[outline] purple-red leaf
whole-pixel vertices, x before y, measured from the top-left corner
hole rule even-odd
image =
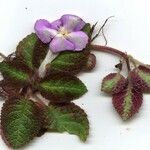
[[[139,67],[133,70],[130,74],[130,75],[132,79],[133,84],[136,88],[141,90],[144,91],[150,91],[150,69],[147,68],[143,66],[139,66]]]
[[[141,106],[143,98],[143,95],[141,91],[134,88],[129,84],[127,88],[123,91],[119,93],[113,95],[113,100],[112,98],[113,104],[116,110],[119,114],[123,120],[126,120],[130,118],[136,113],[137,113],[139,109]]]
[[[126,86],[127,84],[127,80],[119,73],[111,73],[105,77],[102,82],[101,90],[107,93],[111,94],[118,93],[123,90]]]

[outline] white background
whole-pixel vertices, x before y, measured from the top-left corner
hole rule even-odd
[[[0,51],[6,54],[8,54],[14,50],[18,42],[24,37],[32,32],[35,21],[38,19],[44,18],[52,21],[67,13],[75,14],[81,16],[86,21],[92,23],[99,21],[99,27],[105,19],[112,15],[116,16],[106,25],[105,32],[108,41],[108,45],[119,49],[125,51],[146,63],[150,63],[150,8],[149,0],[0,0]],[[127,122],[123,122],[115,111],[112,106],[111,97],[104,95],[100,90],[100,84],[103,77],[109,73],[115,71],[114,66],[119,61],[118,57],[107,54],[95,52],[97,59],[97,65],[94,71],[90,73],[84,73],[79,76],[82,81],[87,85],[89,92],[84,96],[75,102],[83,108],[87,112],[90,123],[90,134],[86,143],[80,142],[78,138],[73,135],[54,133],[47,133],[43,136],[39,138],[35,138],[24,150],[150,150],[150,95],[144,95],[143,105],[140,110],[139,114],[136,115],[134,119]],[[0,150],[8,150],[8,149],[0,138]],[[99,45],[104,43],[102,37],[99,37],[96,41]]]

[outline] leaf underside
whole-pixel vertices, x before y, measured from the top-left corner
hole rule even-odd
[[[46,98],[51,101],[55,102],[60,103],[68,102],[74,99],[76,99],[80,97],[87,92],[87,90],[86,86],[82,83],[83,82],[76,77],[67,73],[63,73],[61,72],[59,73],[52,73],[50,74],[42,80],[41,81],[37,87],[37,89],[41,92],[42,96]]]
[[[11,98],[13,99],[6,100],[2,108],[1,119],[1,126],[4,138],[9,146],[13,148],[19,148],[25,145],[37,135],[40,129],[40,122],[38,116],[38,111],[36,105],[30,100],[22,98]]]
[[[72,103],[70,103],[66,105],[49,105],[45,110],[45,128],[47,128],[51,133],[51,131],[64,132],[68,132],[68,133],[77,135],[82,141],[86,141],[87,137],[89,133],[89,124],[86,113],[78,106]]]

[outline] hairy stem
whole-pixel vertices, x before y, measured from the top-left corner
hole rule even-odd
[[[129,58],[127,56],[126,63],[128,71],[129,73],[131,71],[130,62],[129,63]]]
[[[90,49],[103,52],[114,54],[124,58],[125,59],[128,71],[129,73],[131,71],[129,59],[127,54],[126,53],[111,47],[98,45],[90,45]]]
[[[121,51],[111,47],[98,45],[90,45],[90,49],[93,50],[104,52],[117,55],[124,58],[126,60],[128,57],[129,56],[125,53]]]
[[[149,69],[150,69],[150,66],[141,62],[138,60],[134,58],[130,55],[128,55],[129,60],[133,63],[136,68],[137,63],[139,65],[141,65]]]
[[[127,54],[121,51],[111,47],[98,45],[90,45],[90,49],[94,50],[108,53],[113,54],[114,54],[123,58],[124,58],[124,59],[126,62],[127,68],[129,73],[131,69],[130,66],[129,59]]]
[[[90,45],[90,49],[93,50],[104,52],[116,55],[121,57],[124,58],[125,62],[126,61],[127,68],[129,72],[131,70],[130,65],[130,61],[134,64],[135,68],[137,65],[141,65],[149,69],[150,69],[150,66],[141,62],[138,60],[134,58],[130,55],[126,55],[128,54],[117,49],[111,47],[98,45]]]

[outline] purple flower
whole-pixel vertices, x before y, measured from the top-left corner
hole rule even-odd
[[[73,51],[79,51],[83,50],[86,46],[88,42],[88,38],[87,34],[80,30],[84,27],[85,23],[82,19],[77,16],[66,14],[68,15],[63,15],[60,19],[55,21],[51,23],[49,23],[49,21],[42,19],[36,21],[35,26],[34,28],[36,33],[40,40],[44,43],[50,43],[50,45],[49,46],[51,51],[55,53],[62,51],[68,50]]]

